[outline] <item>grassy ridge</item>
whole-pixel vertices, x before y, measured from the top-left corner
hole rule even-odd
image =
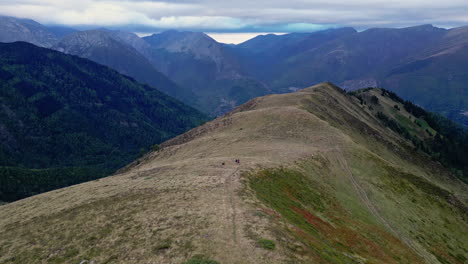
[[[314,90],[317,94],[310,98],[304,97],[302,103],[305,109],[333,126],[351,138],[342,152],[324,150],[323,154],[308,158],[287,167],[261,170],[248,176],[249,187],[260,201],[280,215],[272,229],[278,235],[277,240],[282,241],[281,236],[292,236],[292,241],[301,241],[300,245],[292,246],[281,244],[294,254],[303,254],[318,262],[333,263],[409,263],[427,262],[432,263],[465,263],[468,258],[467,252],[468,240],[462,231],[467,228],[466,206],[450,191],[439,186],[457,182],[447,171],[460,177],[453,163],[445,163],[443,159],[450,159],[448,153],[435,154],[434,142],[441,138],[454,149],[464,149],[465,140],[444,127],[453,123],[446,119],[440,120],[418,107],[380,89],[366,89],[347,95],[335,86],[333,90]],[[437,161],[441,161],[449,170],[440,168]],[[465,166],[466,162],[461,161],[458,165]],[[337,142],[328,142],[330,147]],[[270,219],[275,220],[273,212]],[[456,137],[455,141],[448,140]]]
[[[465,264],[467,257],[468,240],[464,232],[468,227],[466,212],[466,186],[439,163],[413,145],[411,141],[387,127],[374,115],[378,110],[392,118],[395,113],[413,120],[408,124],[421,141],[433,137],[413,122],[414,116],[399,105],[400,111],[396,110],[394,101],[377,93],[379,104],[361,105],[358,99],[329,84],[321,84],[292,94],[272,95],[257,99],[228,115],[221,117],[163,145],[159,151],[150,153],[117,175],[55,191],[6,205],[0,211],[0,263],[80,262],[84,259],[98,263],[183,263],[189,261],[216,261],[220,263],[404,263]],[[196,259],[201,253],[208,258]]]

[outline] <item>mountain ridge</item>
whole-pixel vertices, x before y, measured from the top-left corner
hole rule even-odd
[[[228,47],[217,42],[205,34],[198,32],[183,32],[173,30],[142,38],[152,46],[152,55],[150,59],[155,67],[159,69],[178,84],[191,90],[199,99],[198,108],[207,113],[213,116],[221,115],[239,105],[254,97],[264,95],[269,93],[268,87],[262,82],[258,81],[242,70],[237,59]]]
[[[195,100],[190,91],[177,85],[163,74],[156,70],[147,58],[135,48],[137,48],[141,51],[145,50],[144,42],[135,41],[135,35],[118,32],[103,30],[90,30],[86,31],[81,31],[70,34],[66,36],[52,48],[59,51],[86,58],[115,69],[123,74],[131,76],[139,81],[152,86],[178,99],[190,104],[194,104]]]
[[[237,45],[225,45],[217,42],[204,33],[192,32],[167,31],[141,39],[131,33],[104,30],[123,46],[117,45],[122,52],[121,57],[131,54],[128,49],[137,51],[132,60],[145,66],[136,71],[124,67],[118,61],[119,53],[112,55],[101,53],[100,62],[105,62],[124,73],[128,73],[140,81],[146,82],[183,101],[213,116],[219,116],[254,97],[272,93],[281,93],[295,91],[306,87],[312,83],[331,81],[351,90],[369,87],[382,87],[396,92],[405,98],[467,126],[468,122],[467,108],[468,96],[464,87],[466,80],[464,72],[468,37],[465,27],[445,29],[429,25],[422,25],[403,28],[372,28],[358,32],[352,28],[336,28],[308,33],[295,33],[278,36],[271,35],[261,36]],[[53,34],[53,30],[43,27],[37,30],[40,36]],[[154,72],[158,70],[169,78],[172,82]],[[57,39],[68,34],[58,31]]]
[[[0,213],[0,261],[7,263],[54,261],[58,263],[88,261],[122,263],[136,262],[189,263],[202,260],[223,263],[360,263],[364,262],[381,263],[462,263],[466,258],[466,244],[462,230],[466,228],[466,184],[457,179],[445,168],[418,149],[413,142],[389,126],[378,115],[379,111],[392,119],[398,115],[409,116],[412,121],[406,124],[411,134],[428,139],[433,137],[415,123],[425,120],[407,111],[403,103],[379,89],[370,89],[351,95],[333,85],[325,83],[290,94],[270,95],[254,99],[227,114],[162,144],[162,149],[147,154],[113,176],[40,195],[2,206]],[[19,227],[14,230],[8,229],[14,222]]]
[[[48,28],[40,24],[33,20],[29,19],[22,19],[13,17],[5,16],[0,16],[0,24],[2,25],[0,28],[0,42],[26,41],[42,47],[50,47],[54,45],[58,40],[49,30]]]

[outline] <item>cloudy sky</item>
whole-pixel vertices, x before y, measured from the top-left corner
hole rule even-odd
[[[168,29],[191,30],[208,32],[217,38],[223,38],[223,42],[239,42],[239,36],[249,37],[261,33],[275,32],[279,33],[313,31],[333,27],[352,26],[359,30],[371,27],[400,27],[424,24],[432,24],[442,27],[453,27],[468,24],[468,0],[447,0],[441,1],[419,0],[228,0],[160,0],[156,1],[144,0],[0,0],[0,14],[33,19],[44,24],[57,24],[83,28],[95,26],[124,29],[143,34],[157,32]]]

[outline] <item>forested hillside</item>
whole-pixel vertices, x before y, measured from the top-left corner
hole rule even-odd
[[[0,200],[11,201],[37,193],[89,180],[106,175],[123,166],[154,145],[182,133],[208,119],[205,115],[160,92],[155,88],[142,84],[111,69],[88,60],[46,49],[22,42],[0,45]]]

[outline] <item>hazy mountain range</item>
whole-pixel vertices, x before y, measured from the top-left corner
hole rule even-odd
[[[468,94],[466,69],[468,69],[468,27],[457,28],[448,30],[434,27],[430,25],[398,29],[371,29],[361,32],[357,32],[351,29],[330,30],[308,34],[294,34],[282,36],[274,36],[258,37],[235,47],[238,52],[244,55],[244,64],[262,70],[258,71],[251,70],[255,77],[267,83],[272,90],[278,92],[286,92],[296,88],[302,88],[316,82],[331,81],[340,84],[348,90],[366,87],[380,86],[396,92],[403,97],[432,110],[443,114],[466,125],[467,120],[464,112],[467,107]]]
[[[351,28],[340,28],[308,33],[299,33],[259,36],[238,45],[226,45],[217,42],[204,33],[169,31],[142,38],[130,33],[102,29],[78,32],[64,28],[48,28],[30,20],[2,17],[4,22],[0,29],[0,41],[9,42],[20,40],[87,58],[108,66],[139,81],[156,87],[162,91],[211,115],[219,115],[252,98],[271,93],[289,92],[323,81],[332,81],[349,90],[374,86],[382,86],[430,110],[438,112],[464,125],[468,125],[468,98],[466,84],[468,29],[463,27],[448,30],[427,25],[399,29],[377,28],[358,32]]]
[[[81,31],[70,34],[64,37],[52,47],[55,50],[89,59],[112,68],[123,74],[133,77],[138,81],[152,86],[167,94],[187,102],[195,98],[188,89],[184,89],[179,86],[157,70],[143,54],[141,47],[141,42],[146,43],[135,35],[131,33],[118,32],[103,30],[90,30],[88,31]]]

